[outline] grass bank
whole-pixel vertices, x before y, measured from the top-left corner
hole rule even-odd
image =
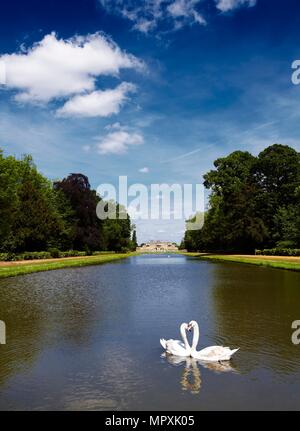
[[[266,256],[244,255],[223,255],[215,254],[201,253],[183,252],[184,255],[198,258],[204,260],[218,261],[239,263],[256,265],[294,271],[300,271],[300,257],[274,256]]]
[[[128,257],[135,253],[103,253],[103,254],[92,256],[77,257],[65,258],[51,259],[28,261],[4,262],[0,262],[0,278],[13,277],[13,276],[29,274],[31,273],[73,267],[80,267],[92,265],[97,265],[111,262]]]

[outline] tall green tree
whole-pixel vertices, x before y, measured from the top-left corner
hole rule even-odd
[[[72,210],[72,214],[70,216],[73,222],[73,248],[80,250],[102,250],[104,247],[104,242],[103,225],[102,220],[98,219],[96,212],[96,208],[100,198],[97,196],[96,191],[91,189],[89,181],[85,175],[78,173],[71,173],[68,177],[54,183],[54,189],[63,193]]]
[[[276,235],[279,239],[276,244],[278,247],[287,248],[300,248],[300,185],[295,192],[295,196],[297,200],[294,206],[291,204],[287,206],[280,207],[276,213],[274,219],[275,223]]]
[[[135,251],[138,246],[137,240],[137,236],[136,231],[134,228],[132,235],[132,249]]]
[[[3,243],[7,238],[10,232],[13,221],[13,215],[15,212],[18,205],[18,196],[17,191],[19,180],[19,173],[20,165],[18,161],[12,156],[8,157],[4,157],[2,150],[0,148],[0,246],[3,250]]]
[[[225,157],[217,159],[214,163],[215,168],[204,176],[204,185],[212,191],[209,200],[209,207],[205,215],[204,227],[199,231],[186,232],[184,242],[186,248],[193,250],[253,251],[256,247],[283,246],[299,246],[300,228],[300,205],[299,201],[300,177],[300,153],[285,145],[274,144],[263,151],[256,158],[248,152],[236,151]]]
[[[206,224],[203,232],[204,238],[207,234],[212,236],[211,246],[221,249],[250,250],[254,248],[256,244],[263,242],[267,232],[264,224],[259,212],[256,207],[256,202],[259,192],[253,173],[256,161],[256,158],[248,152],[236,151],[223,158],[217,159],[214,163],[216,169],[209,172],[204,176],[204,186],[212,190],[210,201],[210,208],[207,214]]]
[[[258,185],[260,189],[259,199],[257,205],[259,211],[268,230],[268,237],[266,243],[269,246],[275,246],[280,239],[281,233],[278,229],[278,217],[284,213],[291,213],[292,209],[297,203],[296,189],[300,184],[300,153],[286,145],[275,144],[268,147],[259,154],[257,160],[254,174]]]
[[[2,201],[5,201],[5,207],[1,207],[1,214],[3,218],[1,230],[1,250],[6,251],[16,252],[25,251],[37,251],[47,249],[52,238],[57,236],[62,224],[53,199],[52,183],[41,175],[37,170],[32,160],[31,156],[24,156],[21,161],[9,156],[4,162],[2,155],[0,180],[1,184],[4,188],[5,192],[2,196]]]
[[[104,229],[105,246],[106,250],[110,251],[125,252],[131,250],[132,246],[131,237],[131,223],[130,218],[123,206],[119,204],[115,204],[116,206],[115,212],[116,216],[115,218],[109,218],[104,221],[103,229]]]

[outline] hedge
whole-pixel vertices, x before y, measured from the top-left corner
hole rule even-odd
[[[276,256],[300,256],[300,249],[284,248],[273,248],[271,249],[255,250],[255,254],[257,255]]]
[[[34,252],[24,252],[19,254],[11,253],[0,253],[0,261],[12,261],[31,260],[42,259],[61,258],[72,257],[83,256],[87,256],[87,252],[85,251],[70,250],[66,251],[61,251],[57,249],[49,249],[48,251]],[[101,254],[101,252],[95,252],[91,254]]]

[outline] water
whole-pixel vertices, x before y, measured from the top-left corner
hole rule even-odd
[[[291,322],[300,319],[300,273],[237,264],[204,262],[178,255],[143,255],[100,266],[59,270],[0,280],[0,319],[7,323],[7,345],[0,345],[0,410],[84,410],[88,409],[105,410],[142,410],[157,409],[161,410],[300,409],[300,347],[291,343]],[[191,359],[182,361],[161,357],[160,337],[179,338],[179,323],[196,319],[200,326],[200,346],[222,344],[241,348],[229,365],[223,364],[205,367]]]

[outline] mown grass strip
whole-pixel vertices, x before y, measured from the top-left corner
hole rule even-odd
[[[292,262],[284,260],[285,259],[279,260],[274,260],[266,259],[262,256],[259,258],[243,257],[228,255],[222,255],[194,253],[184,252],[183,254],[187,256],[194,257],[203,260],[219,261],[228,262],[249,264],[268,267],[279,269],[282,269],[294,271],[300,271],[300,262]]]
[[[57,261],[53,262],[44,262],[40,263],[35,261],[27,264],[8,266],[4,266],[0,267],[0,278],[12,277],[15,276],[28,274],[36,272],[46,271],[66,268],[71,267],[80,267],[92,265],[98,265],[115,261],[126,258],[134,254],[131,253],[124,253],[120,254],[112,253],[113,254],[108,254],[92,256],[85,257],[73,259],[71,258],[62,258]]]

